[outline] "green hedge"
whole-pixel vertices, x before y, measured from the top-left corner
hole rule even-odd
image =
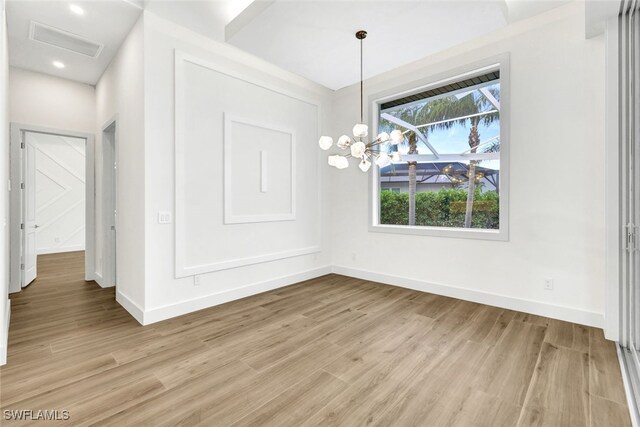
[[[425,226],[463,227],[466,205],[467,191],[460,189],[443,189],[437,192],[421,192],[416,194],[416,225]],[[475,192],[472,220],[472,228],[493,229],[499,229],[499,195],[492,191],[482,193],[477,188]],[[387,224],[408,225],[409,193],[401,193],[383,190],[380,197],[381,213],[381,224]]]

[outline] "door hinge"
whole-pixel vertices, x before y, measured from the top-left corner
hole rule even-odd
[[[638,250],[638,240],[637,231],[638,227],[632,223],[625,224],[626,234],[626,241],[625,250],[629,252],[633,252]]]
[[[20,143],[20,148],[23,149],[25,149],[25,143],[23,142]]]
[[[26,184],[22,183],[20,184],[20,188],[24,190],[25,189],[25,185]]]
[[[25,224],[23,223],[21,223],[20,228],[22,230],[24,230],[25,226]]]
[[[23,264],[21,264],[20,267],[21,270],[24,270],[25,269],[25,265]]]

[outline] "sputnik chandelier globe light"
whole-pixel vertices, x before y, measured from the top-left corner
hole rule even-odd
[[[404,134],[399,130],[395,130],[388,134],[385,132],[380,133],[375,140],[366,141],[368,134],[368,126],[364,123],[363,104],[363,41],[367,35],[367,31],[359,30],[355,35],[360,42],[360,122],[354,125],[352,130],[353,138],[346,135],[339,136],[336,146],[340,149],[350,151],[344,155],[332,155],[328,157],[328,164],[339,169],[346,169],[349,165],[349,158],[353,158],[359,160],[359,167],[363,172],[367,172],[370,168],[372,164],[372,160],[380,167],[384,167],[394,162],[400,162],[400,156],[397,150],[387,154],[389,145],[399,145],[404,139]],[[319,145],[322,150],[329,150],[333,145],[334,141],[332,137],[328,136],[322,136],[319,140]]]

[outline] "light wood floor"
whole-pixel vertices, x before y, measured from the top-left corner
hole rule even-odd
[[[140,326],[114,300],[114,290],[83,282],[83,252],[39,257],[39,278],[20,294],[13,295],[8,364],[0,369],[2,409],[57,409],[70,411],[70,424],[127,426],[200,425],[215,426],[242,425],[443,426],[630,426],[614,343],[605,341],[601,330],[482,305],[334,275],[324,277],[145,327]]]

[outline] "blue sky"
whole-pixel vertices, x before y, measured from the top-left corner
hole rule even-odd
[[[428,133],[428,140],[439,153],[446,154],[459,154],[469,149],[468,138],[471,124],[467,123],[464,125],[456,125],[449,129],[445,129],[441,130],[437,129]],[[480,136],[481,143],[488,139],[499,136],[500,130],[499,121],[495,121],[487,126],[481,123],[478,128]],[[422,144],[418,144],[419,153],[429,154],[429,150]]]
[[[437,129],[433,127],[429,127],[428,138],[429,143],[441,154],[459,154],[464,152],[469,149],[468,140],[470,125],[469,121],[463,124],[456,124],[448,129]],[[500,123],[498,119],[486,126],[482,121],[479,125],[480,140],[481,144],[490,139],[499,136],[500,132]],[[481,166],[489,168],[499,169],[499,160],[494,160],[490,161],[483,161]],[[430,154],[429,149],[423,144],[418,142],[418,150],[420,154]],[[402,146],[398,148],[401,153],[406,153],[408,147]],[[394,111],[404,108],[400,106],[387,111],[394,115]],[[499,84],[486,85],[492,89],[499,89]],[[423,124],[421,123],[414,123],[417,125]],[[478,96],[483,96],[477,92]]]

